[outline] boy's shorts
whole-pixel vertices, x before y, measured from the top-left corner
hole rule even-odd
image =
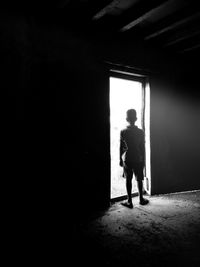
[[[145,164],[136,162],[132,163],[129,163],[125,162],[124,164],[123,171],[124,169],[124,174],[125,178],[130,179],[134,178],[133,177],[133,173],[135,175],[135,179],[138,181],[144,180],[144,172],[143,174],[144,165]]]

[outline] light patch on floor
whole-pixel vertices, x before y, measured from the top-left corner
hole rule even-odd
[[[146,206],[139,205],[137,197],[133,198],[134,209],[129,209],[124,207],[119,203],[115,203],[105,212],[100,216],[81,225],[81,237],[93,248],[95,257],[101,257],[101,263],[107,266],[113,266],[118,263],[122,266],[180,266],[186,264],[189,266],[200,266],[200,258],[199,254],[200,248],[200,192],[192,192],[194,193],[149,197],[150,203]],[[98,247],[97,251],[94,246]]]

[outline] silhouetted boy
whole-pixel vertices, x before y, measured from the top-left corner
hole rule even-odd
[[[129,109],[126,114],[127,115],[126,119],[129,124],[126,129],[122,130],[120,133],[120,166],[124,168],[124,173],[126,180],[126,187],[128,199],[127,201],[121,204],[127,207],[133,208],[131,192],[132,192],[132,178],[134,172],[137,182],[139,197],[139,203],[142,205],[146,205],[149,201],[143,197],[143,185],[144,175],[143,173],[145,157],[144,136],[144,132],[135,125],[137,118],[136,111],[133,109]]]

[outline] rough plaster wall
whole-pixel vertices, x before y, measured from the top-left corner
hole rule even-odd
[[[79,205],[79,199],[83,197],[86,202],[92,201],[88,209],[107,204],[109,199],[109,115],[108,78],[101,64],[90,43],[82,37],[69,31],[65,31],[59,27],[44,24],[32,18],[10,14],[1,16],[1,55],[3,59],[0,64],[3,71],[1,83],[3,89],[2,98],[4,103],[3,114],[6,126],[5,138],[6,142],[5,151],[9,163],[7,169],[11,178],[8,188],[10,198],[17,196],[17,202],[20,198],[23,205],[19,207],[23,211],[30,205],[30,211],[36,205],[42,216],[52,209],[59,216],[64,216],[61,211],[70,198],[75,205]],[[75,216],[73,206],[69,206],[68,210]],[[80,214],[87,214],[87,209],[81,209]],[[16,180],[17,175],[20,179]]]
[[[180,80],[172,83],[169,78],[157,83],[152,81],[151,92],[151,129],[152,151],[152,183],[153,193],[165,193],[198,189],[200,188],[198,163],[200,159],[200,155],[199,144],[200,140],[199,113],[199,98],[194,98],[192,94],[194,89],[185,84]]]

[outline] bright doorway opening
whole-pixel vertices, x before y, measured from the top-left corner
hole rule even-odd
[[[141,128],[145,131],[145,142],[146,164],[144,171],[145,178],[144,183],[144,187],[145,191],[150,194],[150,133],[149,129],[150,123],[150,94],[149,87],[145,80],[140,78],[135,77],[126,75],[125,76],[121,75],[115,75],[110,76],[110,143],[111,165],[111,185],[110,198],[114,199],[126,197],[125,179],[123,176],[123,168],[119,166],[119,155],[120,135],[120,131],[127,127],[126,114],[126,110],[133,108],[137,111],[137,118],[136,125]],[[137,193],[137,185],[133,176],[132,193]]]

